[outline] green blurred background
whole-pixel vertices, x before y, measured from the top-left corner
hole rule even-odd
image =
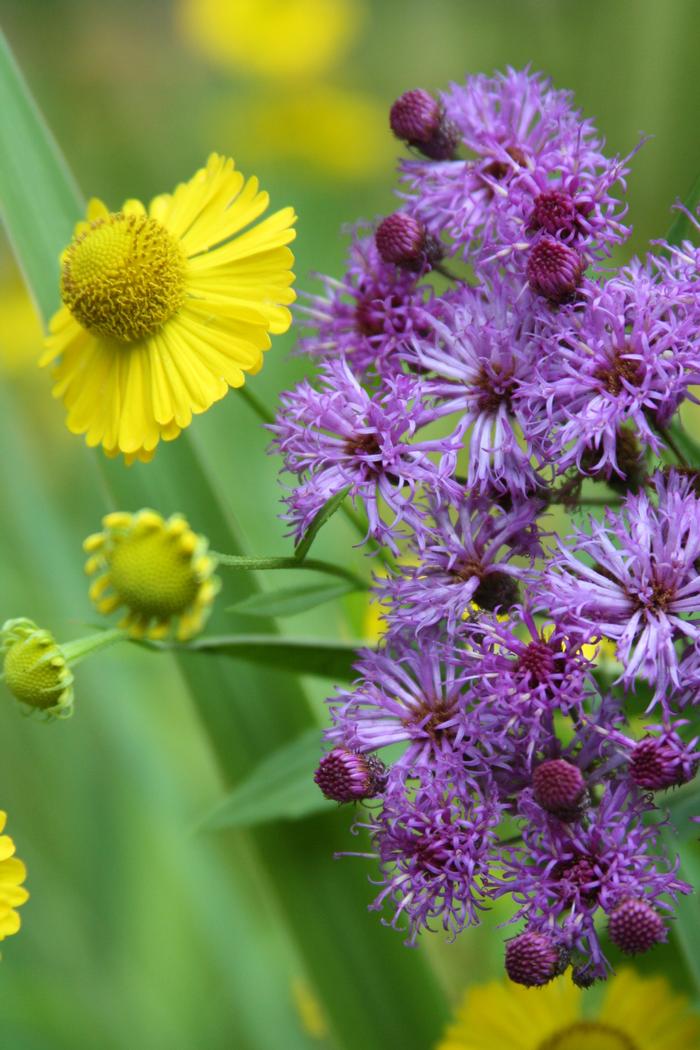
[[[414,86],[436,89],[469,73],[531,64],[574,92],[580,109],[596,120],[612,152],[628,152],[644,133],[653,136],[635,160],[628,192],[636,252],[667,230],[671,201],[686,194],[698,170],[696,74],[700,11],[697,0],[431,0],[386,0],[353,4],[352,0],[181,0],[2,0],[3,28],[85,195],[99,195],[115,208],[128,196],[146,199],[188,177],[212,149],[231,154],[245,173],[257,174],[276,206],[292,203],[298,211],[297,287],[312,290],[311,270],[339,273],[346,247],[339,226],[391,210],[395,145],[387,129],[388,106],[400,92]],[[30,892],[20,935],[5,942],[0,973],[1,1046],[14,1050],[93,1047],[156,1050],[337,1046],[292,935],[245,834],[202,833],[197,826],[228,786],[178,670],[169,659],[123,647],[79,668],[76,715],[70,722],[48,725],[23,717],[6,696],[0,708],[0,803],[27,869]],[[50,377],[35,367],[42,335],[5,244],[0,251],[0,619],[26,615],[68,640],[94,619],[82,570],[81,539],[99,526],[103,498],[80,441],[64,429],[62,407],[50,398]],[[237,523],[244,548],[252,554],[283,553],[290,547],[279,520],[277,462],[265,456],[266,436],[234,391],[191,427],[192,437]],[[496,919],[450,946],[439,936],[424,939],[415,956],[427,954],[449,1002],[468,984],[500,973],[501,934],[492,934]],[[289,633],[349,638],[372,634],[372,617],[357,598],[282,622]],[[310,369],[304,360],[289,358],[295,332],[277,342],[250,388],[267,404]],[[346,561],[353,536],[336,520],[319,542],[319,554]],[[329,818],[347,827],[351,817],[342,812],[299,826],[299,850],[311,841],[321,851]],[[655,953],[651,969],[674,969],[681,984],[686,980],[671,946]],[[307,682],[311,704],[322,721],[325,684]],[[365,862],[347,859],[361,882],[369,870]],[[235,598],[235,576],[226,577],[225,596]],[[379,922],[362,911],[356,924]],[[252,711],[267,700],[251,694]],[[326,921],[322,907],[309,924]]]

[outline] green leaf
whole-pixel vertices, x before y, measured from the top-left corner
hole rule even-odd
[[[678,419],[675,419],[667,429],[673,442],[691,466],[700,467],[700,445],[691,437]]]
[[[253,594],[241,600],[227,610],[250,616],[274,617],[278,618],[292,616],[316,607],[355,590],[355,586],[349,581],[340,581],[336,583],[324,583],[289,587],[266,593]]]
[[[323,526],[336,512],[340,507],[348,494],[351,486],[348,485],[335,495],[329,499],[317,513],[310,525],[295,549],[295,557],[301,561],[306,557],[318,533]]]
[[[357,658],[357,649],[362,643],[353,645],[316,640],[283,638],[272,635],[242,635],[203,637],[179,648],[184,652],[213,653],[283,671],[317,676],[345,681],[353,681],[357,675],[353,668]]]
[[[312,778],[322,750],[320,729],[311,729],[265,758],[203,821],[203,828],[249,827],[277,820],[294,820],[335,807],[322,794]]]
[[[681,839],[690,835],[697,838],[699,831],[698,825],[691,822],[691,817],[700,816],[700,783],[696,777],[693,781],[660,797],[658,803],[661,809],[668,810],[672,824]]]
[[[670,244],[677,245],[683,241],[692,237],[695,227],[684,211],[678,210],[675,218],[667,234],[667,239]],[[699,175],[685,200],[684,205],[688,212],[694,214],[700,201],[700,177]]]
[[[81,216],[81,200],[79,192],[54,140],[24,84],[6,41],[0,32],[0,103],[3,109],[0,124],[0,211],[16,256],[35,301],[44,318],[48,318],[58,306],[59,274],[59,252],[72,239],[73,226]]]
[[[700,939],[697,935],[698,909],[698,894],[700,890],[700,844],[696,841],[684,843],[681,855],[680,876],[694,887],[694,892],[688,895],[680,895],[675,911],[675,920],[671,925],[672,932],[684,955],[688,971],[694,982],[696,988],[700,994]],[[672,858],[678,851],[678,843],[668,830],[663,836],[669,854]]]

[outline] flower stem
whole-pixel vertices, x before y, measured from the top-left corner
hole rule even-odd
[[[351,571],[332,563],[316,559],[307,559],[301,560],[295,557],[248,557],[215,552],[211,552],[221,566],[244,570],[255,570],[305,569],[315,571],[342,578],[353,584],[356,590],[369,590],[369,584]]]
[[[73,667],[93,653],[128,638],[127,632],[119,628],[106,630],[60,645],[61,652],[69,665]]]

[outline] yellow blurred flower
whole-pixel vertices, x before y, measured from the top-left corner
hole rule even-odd
[[[16,909],[28,900],[29,894],[22,884],[26,877],[26,869],[24,863],[15,856],[15,846],[13,840],[5,834],[0,834],[0,941],[17,933],[21,925],[20,917]],[[0,811],[0,833],[4,830],[7,818],[5,811]]]
[[[286,90],[272,95],[266,93],[217,107],[212,114],[209,133],[220,140],[224,134],[256,164],[267,165],[289,162],[299,176],[307,169],[342,182],[353,182],[375,177],[393,163],[395,151],[389,131],[386,106],[372,97],[355,91],[317,85]]]
[[[34,306],[19,276],[11,275],[0,283],[0,315],[2,322],[0,329],[0,371],[9,374],[16,374],[36,364],[42,349],[43,336],[40,323]]]
[[[301,977],[295,977],[292,982],[292,997],[304,1032],[313,1038],[319,1040],[325,1039],[329,1033],[328,1027],[321,1004],[309,983]]]
[[[208,541],[191,530],[182,515],[173,515],[166,520],[152,510],[143,509],[135,514],[120,512],[108,514],[103,520],[104,531],[88,536],[83,545],[89,556],[85,566],[87,574],[96,576],[90,588],[90,596],[100,613],[108,614],[122,606],[127,611],[119,625],[135,637],[163,638],[169,634],[177,620],[177,636],[181,641],[190,638],[201,629],[208,616],[219,588],[219,580],[214,574],[217,560],[208,553]]]
[[[208,58],[234,70],[272,78],[319,75],[332,67],[356,36],[363,18],[363,5],[357,0],[182,0],[179,12],[180,29]]]
[[[646,978],[627,969],[608,981],[601,1006],[589,1015],[585,994],[567,979],[562,978],[544,988],[528,989],[506,982],[495,982],[470,989],[458,1010],[456,1019],[438,1045],[437,1050],[689,1050],[700,1045],[700,1016],[689,1012],[687,1000],[673,992],[667,981],[662,977]]]
[[[293,255],[286,246],[293,238],[294,209],[286,207],[253,226],[270,203],[254,177],[246,181],[231,160],[212,153],[206,166],[172,193],[154,198],[148,210],[137,200],[127,200],[120,211],[112,214],[100,200],[90,201],[86,221],[77,223],[74,239],[61,256],[61,293],[64,304],[53,318],[42,365],[57,361],[54,393],[68,408],[67,426],[75,434],[85,434],[88,446],[102,445],[110,457],[124,452],[127,461],[151,459],[160,439],[171,440],[232,387],[243,386],[245,372],[256,373],[270,344],[270,335],[286,331],[291,321]]]

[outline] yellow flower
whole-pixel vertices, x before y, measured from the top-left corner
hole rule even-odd
[[[272,335],[286,331],[291,321],[293,255],[286,246],[294,237],[294,210],[286,207],[244,232],[267,208],[269,199],[254,177],[246,181],[230,160],[212,153],[206,166],[172,193],[154,198],[148,210],[137,200],[127,200],[120,211],[112,214],[100,200],[90,201],[86,220],[76,224],[74,239],[61,256],[61,293],[64,305],[53,317],[41,365],[56,361],[54,396],[62,398],[68,411],[67,426],[75,434],[85,434],[88,446],[102,445],[110,457],[124,452],[127,462],[150,459],[160,439],[171,440],[232,387],[243,386],[245,372],[257,373]]]
[[[305,86],[251,97],[242,104],[237,100],[235,107],[227,103],[215,109],[210,134],[223,134],[225,129],[257,163],[269,165],[284,159],[300,168],[321,172],[343,182],[355,182],[372,178],[392,163],[395,156],[395,146],[387,129],[387,106],[366,93],[323,85]]]
[[[25,903],[29,897],[29,893],[22,885],[26,877],[26,869],[24,863],[14,856],[16,848],[13,841],[8,835],[0,834],[0,940],[18,933],[21,923],[20,916],[15,909]],[[0,833],[4,830],[7,818],[6,813],[0,810]]]
[[[3,674],[6,685],[16,699],[34,709],[40,710],[57,717],[68,717],[73,711],[73,678],[66,655],[49,631],[40,628],[31,620],[22,618],[5,621],[0,633],[0,654],[4,655]]]
[[[303,75],[318,75],[331,67],[355,36],[362,20],[363,6],[358,0],[183,0],[180,11],[180,23],[184,35],[193,41],[210,59],[233,69],[273,78]]]
[[[34,307],[19,276],[13,273],[8,279],[3,280],[0,286],[0,315],[2,319],[2,327],[0,331],[0,371],[10,374],[17,374],[28,369],[31,364],[34,373],[42,341],[41,325]]]
[[[436,1050],[688,1050],[700,1044],[700,1016],[688,1012],[688,1004],[684,997],[674,994],[666,980],[660,977],[644,978],[627,969],[608,981],[602,1005],[589,1016],[585,994],[564,977],[542,989],[528,989],[505,982],[497,982],[470,989],[458,1011],[456,1021],[448,1029]]]
[[[103,520],[104,531],[88,536],[83,546],[90,556],[86,563],[86,573],[97,576],[90,586],[90,596],[100,613],[107,614],[120,607],[126,607],[126,613],[119,625],[135,637],[163,638],[171,632],[174,621],[178,621],[176,635],[181,641],[190,638],[201,629],[209,613],[219,586],[219,580],[214,574],[217,560],[208,553],[208,541],[191,530],[183,516],[176,514],[165,520],[153,510],[143,509],[135,514],[120,512],[108,514]]]

